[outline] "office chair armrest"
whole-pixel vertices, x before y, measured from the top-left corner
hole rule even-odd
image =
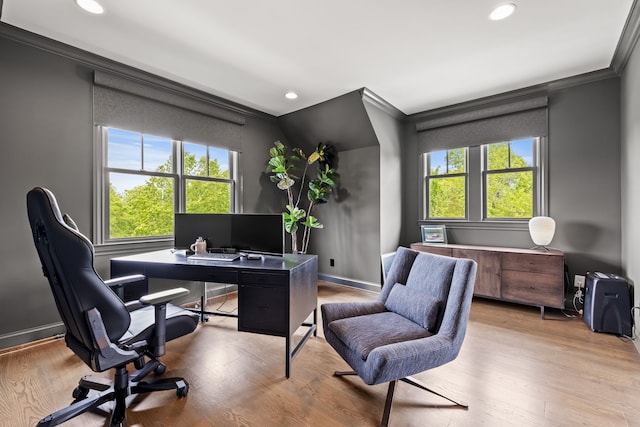
[[[122,300],[124,301],[124,289],[126,286],[134,283],[145,282],[145,291],[147,293],[146,288],[147,277],[141,274],[135,274],[104,280],[104,283],[108,285],[118,296]],[[130,308],[129,311],[133,311]]]
[[[111,342],[109,338],[99,310],[95,307],[85,312],[88,322],[94,345],[94,350],[91,357],[91,366],[94,371],[99,372],[109,369],[115,366],[123,365],[140,357],[137,351],[120,349],[116,344]]]
[[[129,275],[120,277],[112,278],[103,281],[109,286],[113,288],[112,289],[117,287],[120,288],[130,283],[146,280],[146,276],[139,274]]]
[[[143,296],[139,300],[142,305],[153,305],[155,309],[155,323],[154,334],[149,351],[156,357],[161,356],[165,354],[166,332],[166,305],[172,300],[179,297],[185,296],[189,294],[189,290],[182,288],[175,288]]]
[[[152,305],[165,304],[176,298],[188,295],[190,292],[186,288],[181,288],[168,289],[170,290],[161,291],[146,295],[140,298],[139,301],[144,305]]]

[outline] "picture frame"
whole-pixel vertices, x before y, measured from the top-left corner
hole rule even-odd
[[[422,243],[429,244],[446,244],[447,242],[446,225],[421,225],[421,229]]]

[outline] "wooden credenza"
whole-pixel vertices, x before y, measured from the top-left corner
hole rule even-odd
[[[541,316],[544,317],[544,307],[564,308],[564,252],[554,249],[542,250],[449,244],[439,245],[434,244],[412,243],[411,248],[415,250],[460,258],[467,258],[475,260],[478,264],[474,295],[541,307]]]

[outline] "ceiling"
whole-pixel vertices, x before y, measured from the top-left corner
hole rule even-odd
[[[522,88],[609,67],[634,0],[509,0],[517,4],[516,12],[504,21],[490,21],[487,14],[502,0],[324,0],[320,1],[300,0],[179,0],[100,0],[106,11],[103,15],[92,15],[82,10],[71,0],[2,0],[1,21],[15,26],[277,116],[301,109],[365,87],[406,114],[410,114]],[[291,102],[283,96],[289,90],[295,90],[300,96]]]

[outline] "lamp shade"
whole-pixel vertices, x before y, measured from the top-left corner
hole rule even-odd
[[[529,220],[529,232],[534,243],[539,246],[545,246],[551,243],[555,232],[555,220],[552,218],[544,216],[537,216],[539,217],[534,217]]]

